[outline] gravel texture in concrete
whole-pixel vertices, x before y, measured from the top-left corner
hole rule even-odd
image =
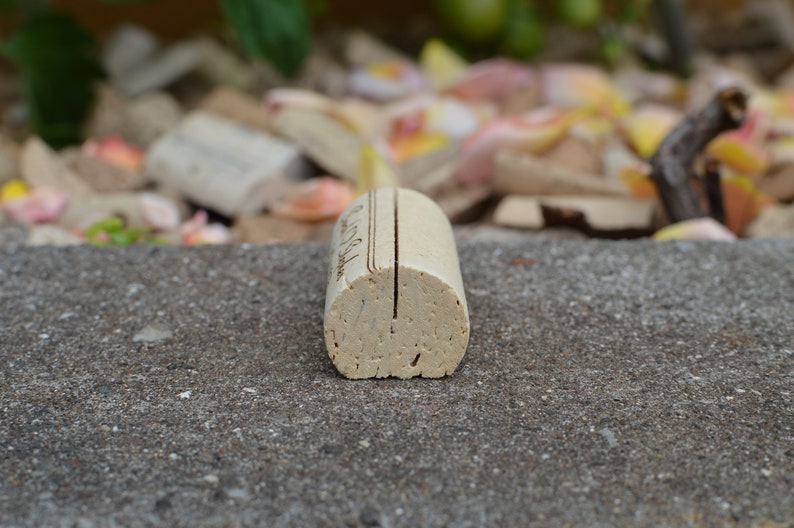
[[[794,242],[697,243],[521,241],[501,243],[465,242],[459,247],[472,324],[469,352],[454,375],[440,380],[345,380],[337,374],[326,354],[322,334],[327,246],[315,244],[187,248],[0,248],[0,526],[389,526],[793,526],[794,510]]]

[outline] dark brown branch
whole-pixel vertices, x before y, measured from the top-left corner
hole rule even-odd
[[[651,177],[657,186],[664,206],[672,222],[707,216],[709,216],[698,195],[693,189],[689,177],[694,160],[711,140],[722,132],[740,126],[745,119],[747,106],[747,95],[738,88],[728,88],[723,90],[699,113],[688,116],[667,135],[656,152],[650,160],[651,168]]]
[[[719,162],[712,158],[707,158],[704,165],[703,184],[709,205],[709,212],[711,217],[724,225],[725,217],[723,197],[721,187],[721,178]]]

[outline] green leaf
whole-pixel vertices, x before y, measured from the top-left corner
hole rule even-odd
[[[221,0],[222,8],[227,20],[237,37],[244,52],[250,56],[267,58],[280,72],[287,76],[293,76],[298,72],[309,50],[311,40],[308,14],[303,0]]]
[[[152,231],[150,228],[136,228],[126,227],[123,219],[117,216],[111,216],[93,223],[86,229],[85,234],[88,241],[93,244],[103,246],[111,245],[120,246],[128,245],[145,240]]]
[[[124,220],[117,216],[110,216],[95,222],[88,227],[85,232],[86,236],[90,238],[95,238],[100,232],[110,232],[122,230],[124,227]]]
[[[8,44],[7,51],[20,65],[24,81],[27,104],[35,131],[52,146],[57,148],[78,142],[81,137],[82,124],[93,103],[95,82],[102,77],[102,72],[95,55],[95,43],[91,35],[81,28],[71,16],[45,11],[26,20]]]
[[[135,242],[135,238],[134,234],[124,230],[110,233],[109,232],[110,242],[113,245],[120,246],[124,246],[129,245]]]

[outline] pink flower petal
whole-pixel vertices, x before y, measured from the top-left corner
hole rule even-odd
[[[420,134],[442,134],[454,140],[461,140],[475,131],[489,116],[480,115],[476,110],[463,102],[449,97],[438,97],[427,95],[420,95],[405,99],[397,103],[387,106],[380,117],[381,124],[378,134],[387,136],[389,141],[393,142],[401,138],[413,136]]]
[[[207,244],[223,244],[232,242],[233,238],[231,231],[224,225],[217,223],[208,224],[208,216],[205,210],[198,210],[191,219],[183,223],[180,229],[183,243],[188,245]]]
[[[363,68],[358,68],[351,73],[348,79],[348,85],[350,92],[356,95],[377,101],[387,101],[396,99],[427,89],[428,81],[416,65],[405,61],[390,61],[385,63],[376,63]]]
[[[179,209],[172,200],[161,195],[153,193],[141,193],[139,197],[142,216],[147,224],[161,231],[171,231],[177,229],[181,220]]]
[[[217,223],[212,223],[198,229],[183,237],[183,243],[188,245],[209,244],[227,244],[233,242],[233,236],[230,230],[224,225]]]
[[[652,237],[656,240],[706,240],[733,241],[737,238],[733,233],[724,226],[711,218],[698,218],[675,223],[663,228],[656,232]]]
[[[518,117],[503,118],[486,125],[466,139],[463,152],[459,160],[455,174],[458,180],[467,184],[479,183],[489,179],[492,172],[494,156],[499,149],[507,147],[533,153],[539,153],[551,147],[564,136],[570,126],[573,117],[571,112],[560,110],[546,108],[536,110]]]
[[[112,135],[99,139],[90,139],[85,142],[82,147],[82,152],[89,156],[100,159],[114,165],[127,169],[135,171],[140,170],[143,164],[144,156],[143,150],[136,146],[127,143],[124,139],[117,135]]]
[[[65,211],[68,201],[68,195],[64,190],[47,187],[40,187],[34,189],[22,196],[4,202],[2,206],[7,215],[14,220],[29,222],[49,222],[55,220]]]
[[[355,191],[349,184],[328,176],[309,180],[300,185],[296,192],[284,202],[272,208],[272,213],[277,216],[304,221],[318,221],[334,219],[340,215],[344,210],[355,198]]]
[[[202,227],[206,226],[208,221],[208,213],[204,210],[197,210],[191,218],[183,223],[180,228],[181,232],[184,234],[190,233],[197,230]]]
[[[504,102],[511,94],[535,81],[535,76],[533,71],[529,66],[509,59],[497,58],[476,63],[467,69],[460,77],[444,90],[445,94],[454,96],[462,100],[477,101],[493,101],[499,103]]]

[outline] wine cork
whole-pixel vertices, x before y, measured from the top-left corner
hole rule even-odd
[[[336,223],[332,236],[325,313],[325,340],[330,358],[340,373],[349,378],[395,377],[406,378],[418,376],[436,378],[452,373],[464,355],[469,339],[469,318],[453,233],[447,218],[434,202],[420,193],[408,189],[379,188],[361,196],[348,207]]]
[[[276,203],[293,180],[301,179],[307,167],[298,150],[292,145],[267,134],[203,110],[196,110],[185,118],[176,129],[162,137],[148,150],[145,162],[145,172],[158,183],[176,188],[197,204],[210,208],[230,217],[257,212]]]

